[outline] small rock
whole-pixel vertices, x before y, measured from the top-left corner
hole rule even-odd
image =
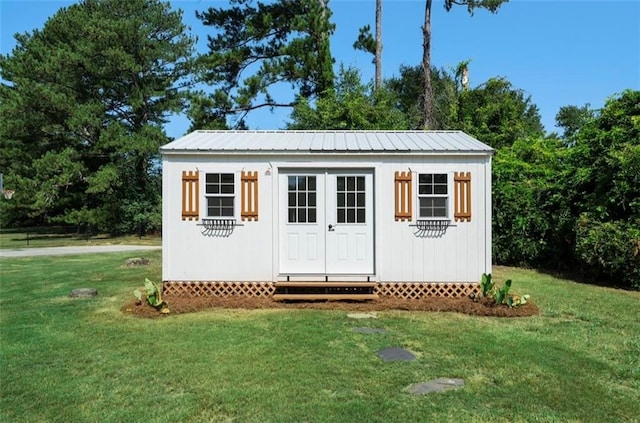
[[[409,386],[408,390],[411,394],[416,395],[420,395],[435,392],[440,392],[459,389],[464,386],[464,379],[440,378],[433,380],[427,382],[415,383]]]
[[[136,258],[130,258],[125,261],[125,266],[129,267],[136,266],[144,266],[149,264],[149,259],[138,257]]]
[[[77,288],[79,289],[75,289],[71,292],[70,296],[74,298],[88,298],[97,296],[97,289],[93,288]]]
[[[397,347],[389,348],[379,350],[377,353],[379,358],[386,362],[389,361],[410,361],[415,360],[416,357],[409,351],[405,349]]]

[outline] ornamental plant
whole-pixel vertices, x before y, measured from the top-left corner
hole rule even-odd
[[[491,274],[483,274],[480,281],[481,290],[483,297],[492,298],[497,305],[505,304],[509,307],[516,307],[527,303],[530,296],[526,294],[521,296],[516,294],[509,294],[512,284],[512,280],[508,278],[503,287],[498,288],[492,280]]]
[[[145,295],[147,303],[161,312],[161,313],[166,314],[170,312],[168,305],[166,301],[162,299],[162,295],[161,290],[158,285],[147,278],[145,278]],[[134,295],[139,301],[143,301],[142,298],[142,292],[136,289],[134,291]]]

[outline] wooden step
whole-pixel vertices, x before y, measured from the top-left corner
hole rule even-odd
[[[275,291],[272,298],[277,301],[282,300],[357,300],[365,301],[378,299],[378,295],[373,292],[378,283],[374,282],[345,282],[337,281],[333,282],[311,281],[283,281],[274,283]]]
[[[275,287],[369,287],[373,287],[377,286],[377,282],[336,282],[314,281],[279,281],[274,284]]]
[[[297,300],[305,300],[309,301],[314,300],[341,301],[351,300],[352,301],[366,301],[379,299],[377,294],[347,294],[349,295],[341,294],[274,294],[272,298],[276,301]]]

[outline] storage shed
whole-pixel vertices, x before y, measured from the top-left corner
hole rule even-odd
[[[163,279],[165,292],[195,295],[249,295],[279,299],[368,298],[385,295],[413,298],[432,295],[459,296],[476,292],[482,273],[491,273],[491,147],[460,131],[195,131],[162,147],[163,183]]]

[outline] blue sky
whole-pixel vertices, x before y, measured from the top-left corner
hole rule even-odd
[[[491,77],[501,76],[507,78],[515,87],[525,91],[539,108],[547,132],[555,131],[555,116],[561,106],[590,104],[594,108],[600,108],[607,98],[626,89],[640,89],[640,0],[615,1],[601,0],[514,0],[505,4],[495,15],[479,9],[472,18],[462,6],[446,12],[441,1],[435,0],[432,19],[432,63],[438,67],[453,68],[461,61],[470,60],[470,86],[477,86]],[[419,65],[422,54],[421,26],[424,16],[424,0],[383,0],[383,76],[389,77],[397,74],[400,65]],[[375,0],[331,0],[329,4],[333,12],[332,21],[338,26],[332,40],[332,51],[338,67],[340,63],[360,69],[364,81],[370,81],[374,72],[371,57],[352,48],[360,26],[374,23]],[[15,44],[12,34],[27,32],[41,27],[59,8],[74,3],[69,1],[45,0],[0,0],[0,53],[10,53]],[[171,2],[174,8],[184,9],[184,21],[199,38],[198,51],[206,51],[206,35],[211,32],[194,17],[195,12],[227,4],[221,0],[181,0]],[[288,115],[286,111],[274,113],[265,110],[251,115],[247,122],[252,129],[279,129],[285,126]],[[188,129],[188,123],[184,117],[176,116],[166,127],[168,135],[179,138]]]

